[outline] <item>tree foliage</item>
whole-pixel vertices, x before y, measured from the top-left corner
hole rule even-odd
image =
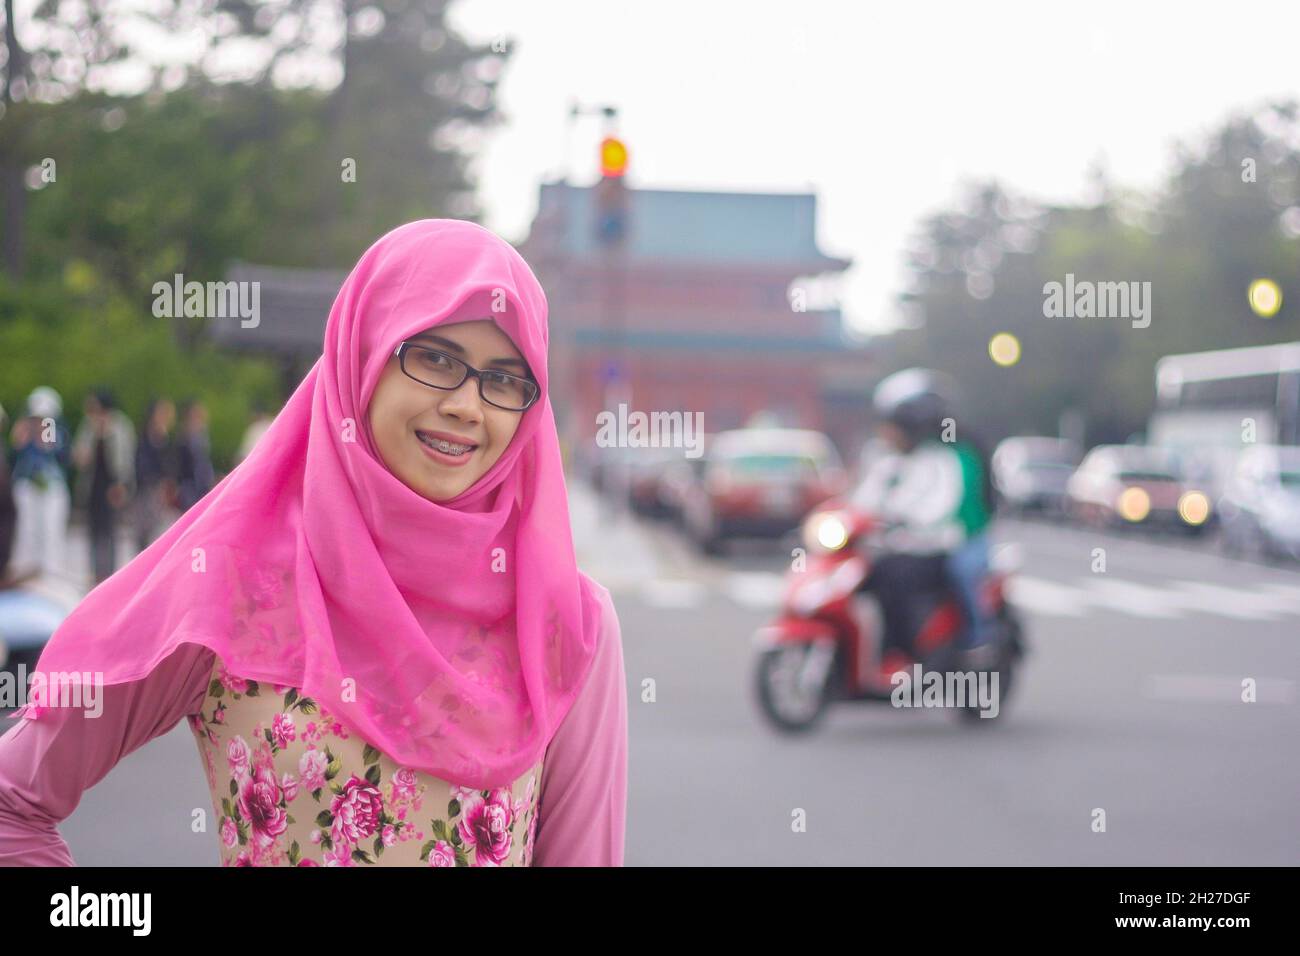
[[[1056,433],[1060,414],[1071,409],[1084,414],[1089,442],[1121,441],[1144,427],[1154,400],[1154,363],[1165,354],[1300,340],[1300,123],[1294,103],[1280,103],[1228,119],[1202,143],[1180,146],[1173,172],[1155,194],[1118,190],[1098,172],[1093,204],[1054,208],[1014,194],[998,182],[971,183],[956,206],[922,222],[909,261],[913,283],[902,299],[916,327],[895,335],[894,364],[926,364],[950,372],[963,384],[971,416],[993,433]],[[1067,274],[1092,282],[1151,282],[1151,325],[1137,329],[1125,318],[1049,318],[1044,314],[1045,284],[1064,281]],[[1270,277],[1284,289],[1284,308],[1269,320],[1250,310],[1246,293],[1251,280]],[[1004,369],[989,359],[988,340],[998,332],[1012,332],[1022,345],[1021,361]]]

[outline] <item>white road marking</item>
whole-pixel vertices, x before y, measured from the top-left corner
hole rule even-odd
[[[1083,617],[1087,611],[1085,594],[1077,588],[1040,578],[1024,575],[1013,575],[1008,581],[1008,599],[1018,607],[1030,612],[1052,616]]]
[[[639,592],[643,600],[649,605],[660,608],[696,608],[703,604],[707,595],[707,588],[699,581],[676,579],[663,579],[655,578],[643,583]]]
[[[1183,674],[1157,674],[1147,676],[1143,683],[1143,696],[1153,700],[1170,701],[1209,701],[1242,704],[1242,680],[1251,675],[1230,676]],[[1289,680],[1271,679],[1256,679],[1256,703],[1291,704],[1295,697],[1295,683]]]
[[[780,606],[784,594],[785,580],[783,575],[770,572],[733,572],[724,579],[723,590],[732,600],[741,605],[757,609],[770,609]]]
[[[1292,611],[1285,599],[1260,592],[1222,586],[1200,581],[1176,580],[1170,582],[1179,595],[1179,600],[1185,602],[1187,607],[1207,613],[1244,620],[1276,620]]]
[[[1274,583],[1261,584],[1262,589],[1275,596],[1295,613],[1300,613],[1300,585],[1294,585]]]
[[[1092,603],[1139,617],[1149,618],[1174,619],[1183,617],[1183,611],[1174,605],[1169,591],[1098,575],[1091,579],[1080,579]]]
[[[1145,618],[1172,619],[1203,613],[1247,621],[1273,621],[1300,614],[1300,586],[1266,585],[1251,589],[1226,587],[1206,582],[1175,580],[1166,588],[1144,585],[1110,576],[1078,579],[1078,586],[1027,575],[1011,575],[1008,585],[1008,597],[1011,602],[1029,612],[1048,616],[1081,617],[1098,608]]]

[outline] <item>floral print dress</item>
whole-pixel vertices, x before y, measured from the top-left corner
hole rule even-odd
[[[536,829],[541,761],[510,786],[476,791],[397,764],[349,731],[297,688],[264,685],[229,674],[218,657],[199,713],[189,715],[212,795],[222,866],[530,866]]]

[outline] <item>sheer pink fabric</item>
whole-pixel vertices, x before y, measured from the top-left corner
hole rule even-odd
[[[79,708],[52,708],[35,721],[19,721],[0,740],[0,866],[72,866],[75,859],[57,827],[78,808],[84,793],[105,777],[124,757],[172,729],[185,716],[198,713],[207,692],[214,659],[209,649],[184,643],[142,680],[106,688],[101,716],[90,718]],[[602,606],[600,642],[590,675],[547,748],[541,781],[533,866],[610,867],[624,865],[628,741],[625,671],[619,622],[607,591],[599,589]]]
[[[33,689],[58,672],[100,672],[109,686],[145,677],[183,641],[207,646],[243,677],[302,688],[398,763],[475,787],[505,786],[538,760],[584,683],[596,649],[601,606],[594,584],[576,569],[556,430],[547,385],[547,302],[534,273],[511,246],[483,227],[465,221],[436,219],[405,224],[380,238],[360,259],[336,298],[326,326],[324,352],[250,456],[149,548],[91,593],[54,635],[40,659]],[[456,498],[439,504],[421,497],[387,470],[373,447],[365,413],[378,378],[399,342],[433,325],[489,317],[516,343],[542,389],[542,398],[524,413],[509,447],[480,481]],[[24,715],[39,720],[39,705]]]

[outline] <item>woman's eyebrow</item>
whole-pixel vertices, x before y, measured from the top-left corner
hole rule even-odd
[[[440,345],[461,355],[466,355],[466,349],[458,343],[430,333],[421,333],[412,337],[412,340],[422,339]],[[504,364],[516,366],[526,371],[529,367],[523,360],[510,357],[501,357],[488,360],[487,365],[500,365]]]

